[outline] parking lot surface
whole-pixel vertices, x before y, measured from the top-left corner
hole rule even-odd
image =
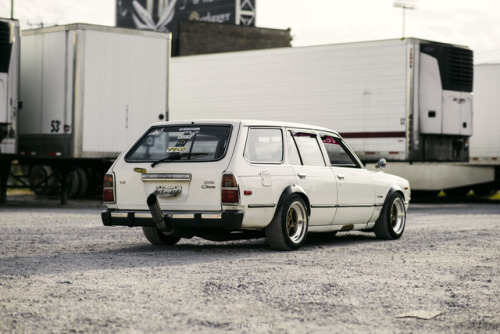
[[[100,220],[101,204],[97,201],[74,202],[62,207],[55,201],[11,201],[0,207],[0,333],[30,333],[39,332],[72,333],[108,332],[115,333],[157,333],[161,332],[204,333],[242,332],[249,333],[339,333],[347,332],[404,333],[437,333],[446,332],[469,333],[498,333],[500,329],[500,205],[496,203],[471,203],[411,204],[406,230],[401,240],[380,242],[372,233],[351,232],[334,235],[309,235],[303,248],[292,252],[274,251],[262,240],[215,243],[196,238],[183,240],[172,248],[149,245],[139,228],[104,227]]]

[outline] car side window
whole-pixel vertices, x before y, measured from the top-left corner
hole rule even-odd
[[[358,168],[359,164],[354,160],[348,150],[344,147],[339,139],[329,135],[322,135],[321,138],[327,152],[329,160],[331,165],[337,167],[347,167]]]
[[[316,138],[316,134],[298,132],[293,134],[293,138],[297,146],[300,156],[303,165],[314,166],[325,166],[325,162],[318,142]]]
[[[262,163],[281,163],[283,160],[283,138],[281,129],[273,128],[251,128],[248,130],[248,134],[244,153],[244,157],[251,162]]]

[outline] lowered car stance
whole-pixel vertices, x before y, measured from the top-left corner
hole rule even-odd
[[[410,199],[410,187],[407,180],[384,172],[367,170],[349,146],[337,132],[324,128],[310,125],[282,122],[235,120],[193,120],[155,123],[134,143],[124,150],[104,177],[103,199],[107,207],[101,214],[104,226],[140,226],[147,240],[153,244],[171,246],[183,238],[199,237],[215,241],[257,238],[266,238],[272,248],[280,250],[294,250],[303,245],[308,233],[359,230],[374,233],[380,239],[397,239],[402,236],[406,223],[406,213]],[[385,162],[382,158],[378,165],[384,168]]]

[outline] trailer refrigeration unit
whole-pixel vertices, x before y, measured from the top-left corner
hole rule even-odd
[[[62,202],[66,200],[65,196],[78,196],[86,193],[87,188],[102,184],[102,175],[125,146],[151,123],[166,118],[168,111],[168,69],[170,57],[170,34],[164,33],[81,24],[71,24],[60,26],[23,31],[21,41],[21,97],[23,108],[18,115],[18,151],[15,158],[22,166],[30,166],[29,184],[37,194],[49,194],[54,187],[62,189]]]
[[[490,182],[491,175],[473,172],[466,176],[460,174],[469,160],[469,141],[473,127],[472,99],[473,73],[473,52],[466,47],[412,38],[404,39],[376,41],[294,48],[285,48],[179,57],[171,59],[171,82],[170,119],[229,118],[283,120],[320,125],[338,130],[366,163],[383,157],[392,162],[388,167],[388,172],[397,174],[409,179],[414,191],[437,191]]]

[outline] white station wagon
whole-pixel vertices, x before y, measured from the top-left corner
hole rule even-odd
[[[283,250],[298,249],[304,242],[308,232],[329,232],[355,230],[374,232],[380,239],[397,239],[403,234],[410,197],[410,188],[407,180],[380,171],[376,172],[366,170],[357,156],[336,131],[309,125],[281,122],[238,120],[198,120],[155,123],[133,144],[122,153],[105,176],[103,198],[107,208],[101,215],[104,226],[141,226],[145,236],[153,245],[174,245],[182,238],[198,237],[218,241],[265,237],[272,248]],[[378,163],[383,167],[383,159]]]

